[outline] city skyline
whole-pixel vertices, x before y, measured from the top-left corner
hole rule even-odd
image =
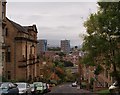
[[[60,44],[60,40],[64,40],[66,39],[71,41],[71,46],[80,45],[82,44],[83,40],[82,34],[86,34],[85,29],[83,26],[84,21],[88,18],[89,14],[92,13],[96,12],[97,8],[96,2],[32,2],[34,3],[28,2],[8,2],[7,5],[7,17],[16,22],[24,26],[35,24],[37,25],[38,33],[38,39],[47,39],[50,46],[59,46]]]

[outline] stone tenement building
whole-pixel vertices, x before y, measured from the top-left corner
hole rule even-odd
[[[4,38],[3,47],[2,45],[3,52],[2,50],[3,62],[3,77],[8,80],[23,81],[31,81],[35,80],[38,76],[37,71],[38,67],[39,67],[37,63],[38,63],[37,54],[36,49],[37,51],[37,30],[36,25],[28,26],[22,26],[11,20],[6,17],[6,13],[4,16],[5,20],[5,26],[3,23],[3,30],[2,34]],[[3,2],[5,7],[3,10],[5,14],[6,12],[6,3]]]
[[[2,44],[4,40],[3,41],[4,36],[3,38],[3,32],[1,31],[3,31],[6,24],[5,22],[6,12],[6,0],[4,0],[4,2],[1,1],[3,0],[0,0],[0,77],[2,77],[2,73],[3,63],[2,65],[3,61],[2,58],[3,60],[2,56],[3,58],[2,53],[3,51],[4,53],[4,49],[2,49]],[[2,81],[2,80],[1,79],[1,81]]]
[[[2,38],[2,33],[1,35],[2,31],[2,2],[0,0],[0,38],[1,40]],[[0,76],[1,78],[2,74],[2,58],[1,60],[2,56],[2,50],[1,46],[2,48],[2,43],[0,39]],[[1,81],[1,80],[0,79],[0,81]]]

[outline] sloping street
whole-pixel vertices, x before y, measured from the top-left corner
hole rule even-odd
[[[70,94],[78,95],[82,94],[83,95],[88,95],[89,94],[96,95],[91,92],[87,90],[81,89],[78,87],[80,86],[76,87],[72,87],[71,83],[67,83],[65,84],[64,84],[53,87],[51,92],[46,94],[47,95],[58,95],[63,94],[61,95],[65,94],[69,95],[67,94],[71,95]]]

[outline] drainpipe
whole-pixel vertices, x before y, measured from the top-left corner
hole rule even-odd
[[[27,38],[26,41],[26,48],[25,46],[26,54],[26,83],[27,81]]]
[[[16,80],[16,41],[14,39],[14,80]]]

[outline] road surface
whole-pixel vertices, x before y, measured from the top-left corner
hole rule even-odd
[[[95,95],[97,94],[93,94],[93,93],[89,91],[84,89],[80,89],[79,87],[72,87],[70,83],[65,83],[67,84],[64,84],[53,87],[51,92],[44,95]]]

